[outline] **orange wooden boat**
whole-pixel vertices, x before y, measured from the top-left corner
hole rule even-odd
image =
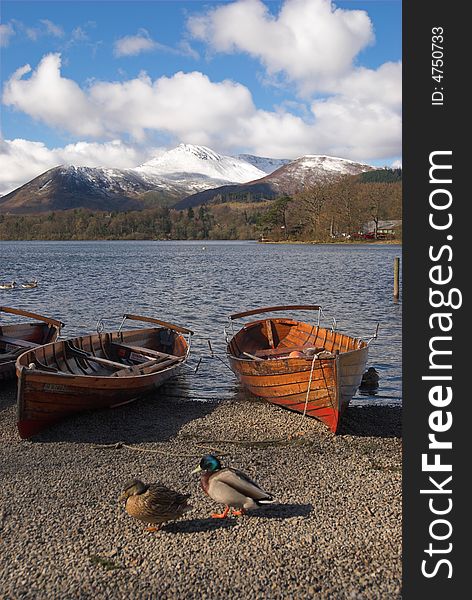
[[[21,438],[28,438],[49,425],[70,415],[87,410],[118,406],[132,401],[154,390],[177,373],[188,357],[192,332],[188,329],[150,317],[125,314],[119,330],[115,332],[93,334],[62,341],[58,341],[30,350],[19,357],[16,364],[18,379],[18,428]],[[159,326],[140,329],[121,330],[125,319],[152,323]]]
[[[321,306],[313,305],[294,305],[260,308],[230,315],[231,320],[258,314],[276,311],[311,310],[319,311],[317,325],[286,318],[266,318],[248,323],[227,341],[227,356],[231,368],[243,386],[253,394],[269,402],[320,420],[336,433],[340,418],[358,388],[367,363],[369,342],[329,329],[320,327]]]
[[[61,328],[65,325],[60,321],[20,309],[0,306],[0,312],[9,313],[35,320],[31,322],[12,323],[7,325],[0,325],[0,381],[10,379],[15,376],[15,362],[20,354],[39,345],[45,344],[56,340],[60,333]]]

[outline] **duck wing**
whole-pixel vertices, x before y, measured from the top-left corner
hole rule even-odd
[[[255,482],[244,473],[237,469],[227,467],[216,472],[211,478],[219,483],[225,484],[243,496],[251,498],[257,502],[261,501],[270,502],[274,501],[272,495],[264,490]]]
[[[148,489],[145,494],[147,503],[150,507],[160,508],[165,507],[170,510],[181,510],[187,506],[190,494],[183,494],[171,489],[164,485],[159,483],[158,483],[148,485]]]

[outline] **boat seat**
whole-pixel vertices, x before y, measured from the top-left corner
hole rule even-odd
[[[169,359],[180,359],[184,357],[179,356],[162,352],[144,347],[131,345],[116,342],[112,342],[112,346],[118,349],[123,349],[132,352],[156,358]]]
[[[255,351],[254,355],[262,358],[267,357],[271,357],[288,354],[293,351],[297,351],[302,352],[305,350],[314,348],[314,354],[322,351],[325,349],[322,347],[314,347],[312,343],[300,346],[294,346],[280,347]]]
[[[80,348],[77,348],[70,343],[66,342],[66,351],[73,357],[80,358],[87,361],[95,362],[102,365],[117,369],[123,369],[124,366],[123,363],[119,363],[105,358],[96,356]]]
[[[41,345],[34,342],[6,336],[0,335],[0,342],[24,348],[33,348]]]
[[[161,357],[135,365],[131,365],[113,373],[112,377],[120,377],[142,375],[153,373],[166,368],[183,360],[183,357],[172,357],[163,361]]]

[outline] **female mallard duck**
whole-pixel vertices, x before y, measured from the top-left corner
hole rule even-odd
[[[202,472],[201,479],[201,486],[204,492],[211,498],[216,501],[226,505],[224,511],[220,514],[216,513],[212,514],[212,518],[225,518],[228,514],[231,506],[233,515],[244,515],[245,509],[249,509],[274,502],[272,495],[265,491],[257,484],[241,471],[230,467],[222,468],[219,459],[212,455],[205,455],[201,460],[199,465],[192,473]],[[240,510],[233,510],[237,508]]]
[[[21,287],[24,288],[36,288],[38,285],[38,283],[36,279],[33,279],[33,280],[21,284]]]
[[[125,510],[131,516],[146,523],[153,524],[158,524],[157,527],[153,526],[147,527],[146,531],[155,531],[159,530],[163,523],[180,518],[185,512],[190,511],[192,507],[187,501],[191,494],[182,494],[172,490],[160,483],[146,484],[136,478],[126,483],[120,497],[120,501],[125,501]]]

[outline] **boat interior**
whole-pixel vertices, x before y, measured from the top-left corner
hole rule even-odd
[[[49,343],[54,337],[55,333],[55,329],[46,323],[23,323],[21,324],[13,324],[4,326],[0,326],[0,362],[13,359],[20,354],[28,349],[32,349],[43,344]]]
[[[178,364],[187,357],[188,345],[184,337],[176,332],[163,328],[147,328],[140,330],[133,330],[120,332],[95,334],[57,342],[40,347],[23,355],[20,359],[20,364],[43,371],[55,373],[60,372],[73,375],[106,376],[117,377],[143,375],[156,372]]]
[[[288,357],[291,352],[296,353],[298,358],[304,357],[312,359],[315,354],[325,353],[326,356],[350,351],[367,346],[365,341],[317,325],[285,318],[268,318],[249,323],[233,336],[228,345],[228,353],[234,357],[245,360],[264,360]]]

